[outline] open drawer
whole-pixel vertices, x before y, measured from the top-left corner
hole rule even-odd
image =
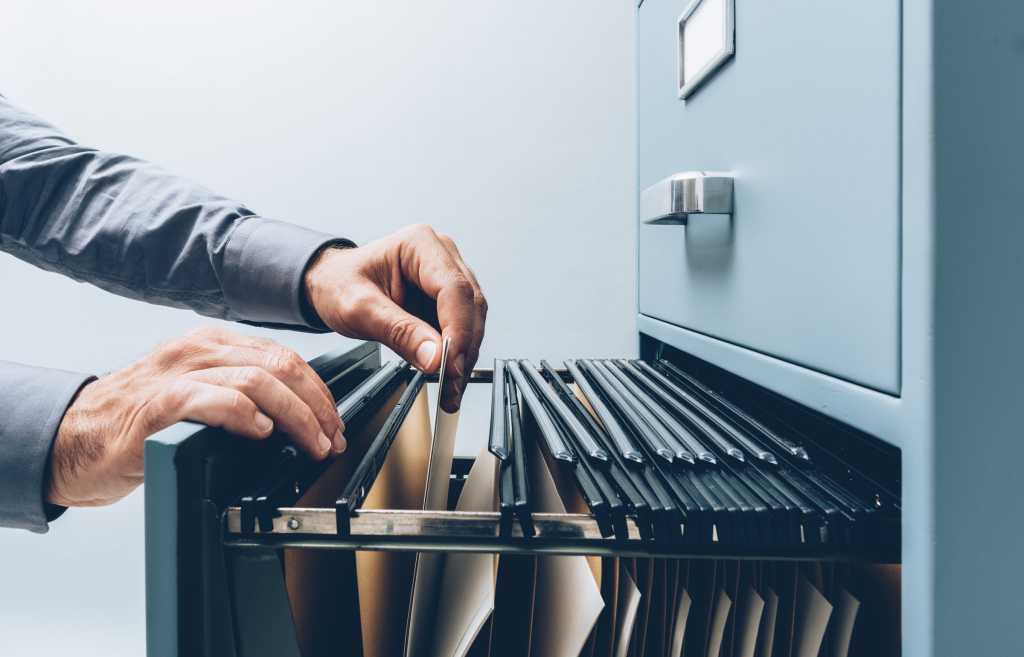
[[[154,439],[147,447],[147,586],[150,596],[151,654],[315,655],[340,654],[578,654],[586,648],[612,650],[620,586],[656,600],[641,614],[650,634],[639,640],[649,654],[673,654],[676,627],[695,644],[721,643],[719,654],[740,654],[742,609],[770,597],[791,629],[777,633],[781,651],[798,640],[792,621],[812,590],[837,602],[852,591],[870,608],[858,637],[864,654],[879,654],[891,632],[883,629],[898,598],[899,567],[900,551],[899,451],[874,438],[835,426],[755,390],[729,386],[694,360],[667,349],[649,362],[576,360],[536,369],[521,361],[504,361],[472,375],[474,385],[492,384],[492,419],[486,448],[474,459],[452,459],[453,418],[441,417],[432,433],[427,403],[429,377],[398,364],[382,365],[375,344],[312,361],[333,392],[347,423],[348,451],[327,464],[307,462],[277,436],[262,443],[241,442],[208,429],[181,440]],[[720,625],[675,620],[685,590],[696,617],[721,615]],[[476,600],[473,614],[449,624],[465,599]],[[167,652],[156,642],[172,633],[179,653]],[[173,615],[164,600],[175,590]]]

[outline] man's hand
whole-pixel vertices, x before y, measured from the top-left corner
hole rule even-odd
[[[66,506],[94,506],[112,503],[130,493],[143,480],[143,442],[147,437],[179,421],[190,420],[220,428],[251,439],[265,439],[275,428],[289,435],[296,445],[317,460],[345,450],[344,428],[329,390],[311,368],[294,352],[271,341],[239,335],[222,329],[204,328],[162,346],[138,362],[84,386],[63,418],[53,448],[46,497],[50,503]]]
[[[320,318],[333,330],[346,336],[380,341],[423,371],[434,372],[440,365],[440,333],[450,338],[450,350],[445,389],[442,393],[442,405],[449,413],[457,410],[470,373],[477,360],[485,326],[487,303],[474,276],[450,238],[436,233],[428,226],[416,225],[359,248],[325,250],[308,269],[305,278],[307,297]]]

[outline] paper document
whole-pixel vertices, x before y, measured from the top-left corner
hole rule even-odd
[[[619,610],[615,635],[615,645],[613,653],[614,657],[626,657],[629,649],[633,630],[641,597],[640,591],[625,568],[620,570],[619,591]]]
[[[682,653],[685,637],[687,623],[692,602],[691,598],[687,590],[683,589],[680,593],[678,603],[674,613],[674,622],[672,639],[670,647],[670,653],[671,657],[682,657]]]
[[[364,657],[390,657],[401,653],[403,634],[392,629],[403,626],[409,612],[411,584],[415,559],[413,553],[393,552],[357,551],[356,555],[359,601],[359,613],[362,630]],[[426,389],[422,388],[402,425],[362,506],[365,509],[401,509],[414,510],[422,507],[427,467],[427,453],[425,449],[429,435],[429,416]],[[394,404],[389,404],[384,410],[389,410]]]
[[[422,510],[445,510],[447,506],[449,478],[451,471],[459,416],[458,412],[450,414],[441,409],[441,396],[443,391],[449,353],[450,338],[444,337],[442,344],[442,353],[438,379],[438,396],[435,411],[435,422],[429,455]],[[437,601],[442,554],[437,553],[417,553],[412,584],[412,595],[406,627],[404,654],[408,657],[420,657],[432,643],[431,633],[437,612]]]
[[[734,647],[734,657],[754,657],[757,644],[757,639],[765,605],[765,601],[752,587],[748,586],[745,591],[741,593],[740,604],[736,617],[736,637]]]
[[[800,576],[797,586],[793,653],[793,657],[817,657],[831,616],[833,607],[824,596],[807,578]]]
[[[836,597],[835,607],[832,621],[833,627],[830,633],[831,637],[828,653],[829,657],[847,657],[849,651],[855,623],[860,606],[860,601],[849,593],[846,589],[841,589]]]
[[[599,587],[587,558],[578,556],[540,556],[538,560],[534,623],[531,654],[540,657],[578,657],[605,605]],[[566,509],[559,495],[553,478],[537,445],[534,426],[528,449],[532,491],[535,498],[535,511],[565,513]]]
[[[432,654],[435,657],[465,657],[477,635],[494,610],[497,555],[488,553],[450,553],[445,556],[437,608],[445,611],[436,618]],[[457,511],[494,511],[496,507],[495,486],[498,460],[485,448],[480,453],[471,469],[457,504]]]

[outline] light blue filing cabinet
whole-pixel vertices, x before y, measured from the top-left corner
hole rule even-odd
[[[1024,345],[1024,212],[1021,205],[1024,168],[1024,2],[928,0],[703,0],[643,0],[637,18],[638,164],[638,327],[642,342],[668,344],[894,444],[903,451],[902,633],[904,655],[1008,655],[1021,653],[1016,633],[1024,580],[1024,531],[1019,510],[1024,504]]]

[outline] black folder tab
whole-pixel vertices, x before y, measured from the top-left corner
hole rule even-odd
[[[506,368],[511,374],[517,388],[538,426],[539,432],[554,459],[574,464],[576,458],[575,454],[562,438],[545,406],[533,388],[532,384],[522,370],[521,364],[515,361],[509,361]]]
[[[348,535],[350,531],[350,518],[361,505],[380,471],[389,450],[402,424],[411,409],[417,395],[426,381],[423,372],[416,372],[396,404],[368,448],[362,459],[335,504],[338,535]]]
[[[495,358],[493,373],[491,413],[489,439],[489,450],[494,456],[503,461],[509,457],[509,450],[507,428],[507,419],[508,405],[506,399],[505,368],[505,361]]]
[[[655,380],[661,385],[663,390],[669,392],[675,397],[676,402],[671,408],[694,429],[699,432],[718,448],[723,454],[742,462],[746,460],[743,451],[733,443],[716,426],[712,426],[690,403],[693,397],[680,387],[663,376],[659,377],[655,376]],[[653,371],[652,376],[661,374]],[[650,369],[644,372],[651,373]]]
[[[695,395],[703,398],[709,406],[716,408],[723,417],[730,418],[736,425],[745,427],[749,432],[761,434],[778,447],[793,456],[805,460],[809,460],[809,456],[805,448],[788,439],[783,437],[727,399],[668,361],[662,360],[658,364],[682,383],[686,385]],[[637,361],[646,371],[659,372],[643,361]]]
[[[575,416],[565,402],[547,382],[531,362],[524,360],[518,364],[529,377],[549,410],[562,424],[577,445],[577,451],[583,453],[592,460],[605,464],[608,462],[608,454],[602,447],[597,444]],[[555,373],[555,378],[564,386],[560,378]]]
[[[609,437],[622,458],[632,463],[643,463],[644,457],[626,434],[613,414],[594,389],[591,383],[577,365],[576,360],[566,360],[566,366],[575,382],[580,388],[594,412],[604,427]]]
[[[661,438],[662,431],[652,426],[653,418],[640,404],[634,402],[614,377],[602,367],[599,361],[579,361],[587,373],[591,374],[595,383],[603,392],[611,404],[617,408],[618,412],[633,428],[632,434],[635,444],[644,443],[643,448],[649,458],[658,458],[670,464],[675,460],[675,454],[664,442]]]
[[[536,533],[532,518],[532,508],[530,499],[529,482],[526,471],[525,439],[522,431],[520,410],[518,401],[519,395],[516,385],[510,373],[510,368],[506,368],[504,383],[506,390],[505,397],[509,407],[508,414],[509,420],[508,433],[510,441],[511,463],[515,496],[514,498],[513,511],[520,522],[521,528],[525,537],[533,537]]]

